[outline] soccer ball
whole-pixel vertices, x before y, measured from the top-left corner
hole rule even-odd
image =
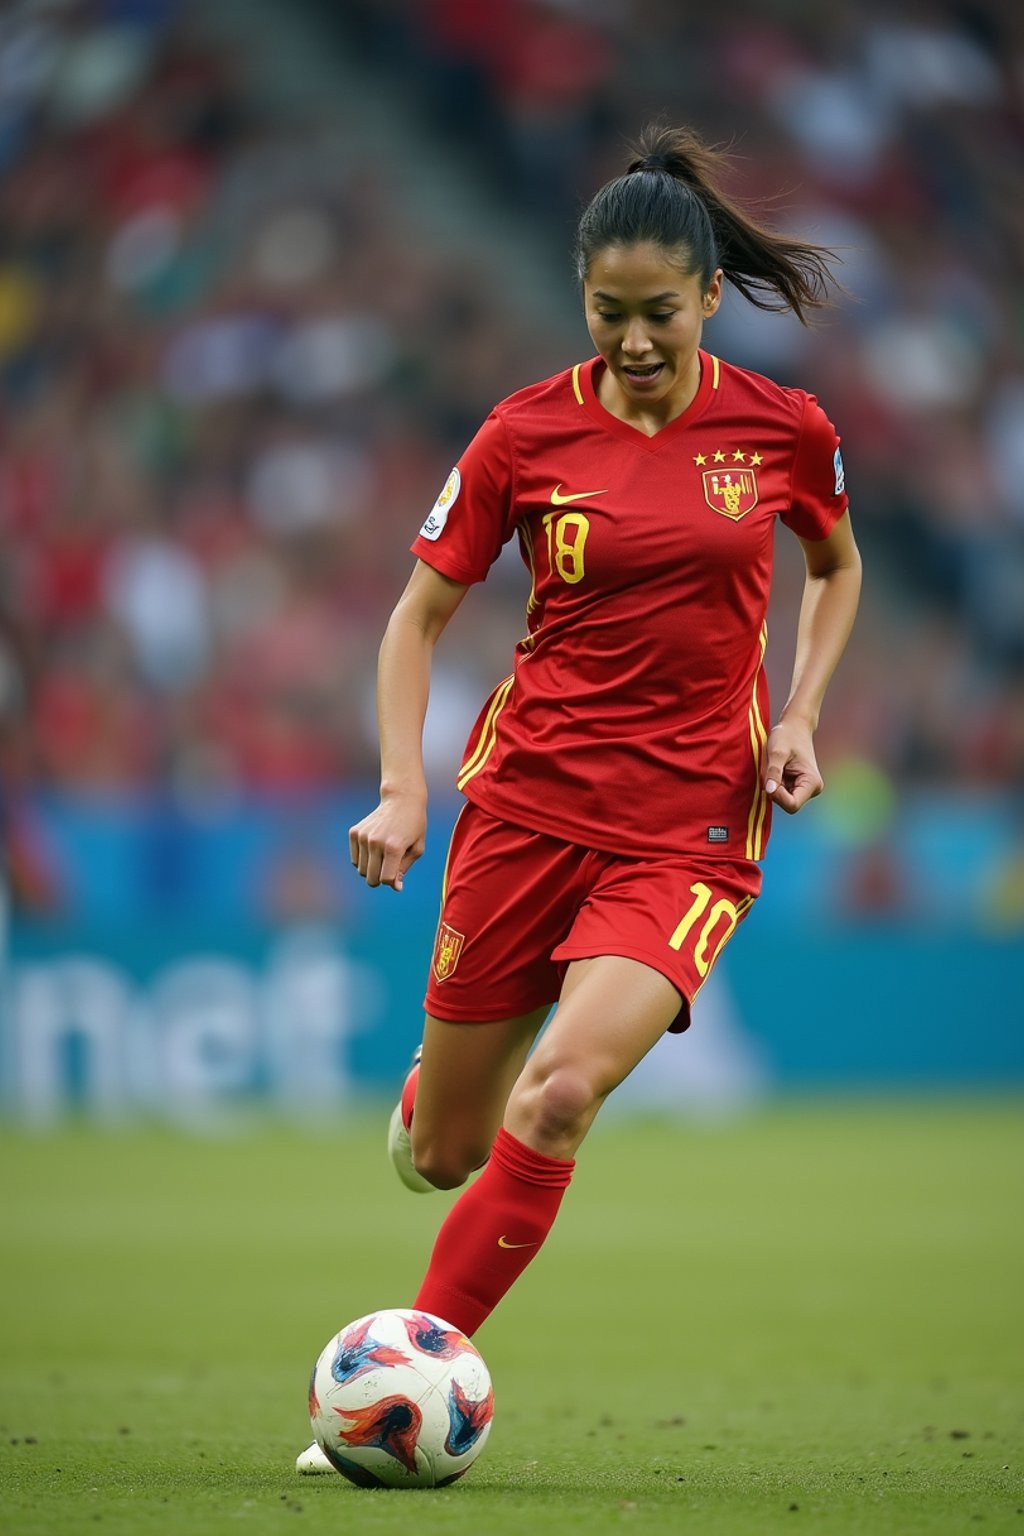
[[[487,1442],[493,1413],[493,1390],[485,1362],[467,1337],[440,1318],[417,1310],[395,1309],[376,1312],[350,1323],[325,1346],[313,1368],[309,1392],[309,1414],[314,1437],[332,1465],[354,1484],[366,1487],[436,1487],[454,1482],[468,1470]]]

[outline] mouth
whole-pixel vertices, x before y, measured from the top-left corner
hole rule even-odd
[[[635,385],[642,387],[650,384],[659,378],[664,369],[664,363],[641,365],[623,365],[621,369],[622,375]]]

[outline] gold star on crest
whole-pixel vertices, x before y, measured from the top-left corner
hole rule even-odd
[[[706,455],[699,453],[694,457],[694,461],[697,466],[703,466],[706,462]]]
[[[756,452],[751,454],[750,459],[751,465],[756,466],[762,464],[763,456]]]
[[[745,461],[745,454],[743,450],[736,449],[733,453],[733,462],[741,463]]]
[[[720,463],[725,461],[725,456],[724,452],[720,450],[716,450],[713,457],[714,463]]]

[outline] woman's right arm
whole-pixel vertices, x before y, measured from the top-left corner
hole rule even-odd
[[[349,831],[352,863],[372,888],[382,884],[401,890],[406,871],[423,852],[426,832],[427,789],[422,756],[422,734],[429,693],[432,658],[435,644],[469,588],[444,576],[420,560],[389,621],[380,649],[377,682],[377,702],[381,765],[380,804]]]

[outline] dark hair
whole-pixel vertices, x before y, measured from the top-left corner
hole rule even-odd
[[[671,251],[686,250],[686,270],[698,275],[705,290],[719,266],[728,281],[755,306],[765,310],[791,310],[806,324],[806,309],[828,305],[834,253],[827,248],[788,238],[759,224],[721,190],[720,179],[730,162],[726,154],[707,145],[693,130],[653,125],[645,129],[625,173],[602,186],[578,222],[574,252],[577,273],[582,282],[595,256],[604,249],[650,242]]]

